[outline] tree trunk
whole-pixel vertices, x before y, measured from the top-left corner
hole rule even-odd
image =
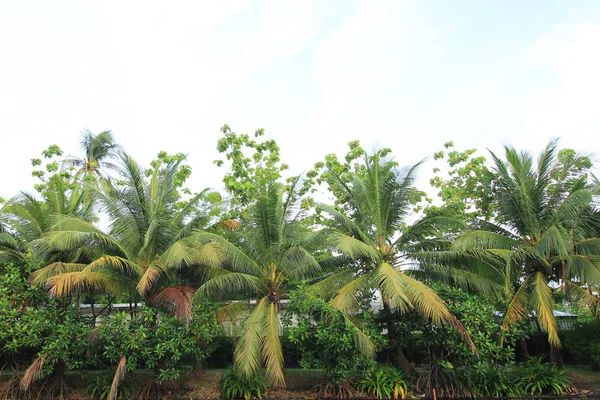
[[[519,339],[519,343],[522,353],[524,357],[529,357],[529,353],[526,341],[524,340],[526,339]]]
[[[386,325],[393,364],[399,367],[404,372],[411,375],[414,371],[414,366],[408,359],[401,348],[398,343],[398,338],[395,333],[394,326],[393,315],[386,299],[383,299],[385,324]]]
[[[396,347],[392,349],[393,363],[397,365],[401,370],[407,374],[412,374],[414,371],[414,367],[412,363],[407,359],[403,351],[400,347]]]
[[[560,368],[564,367],[564,363],[560,349],[552,345],[550,345],[550,356],[551,362],[553,362],[559,366]]]

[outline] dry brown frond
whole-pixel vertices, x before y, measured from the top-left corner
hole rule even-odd
[[[161,304],[170,310],[174,316],[181,320],[187,326],[191,320],[192,314],[192,300],[195,292],[193,288],[186,286],[172,286],[164,289],[154,296],[151,303],[156,304]]]
[[[118,388],[120,381],[124,378],[126,370],[126,357],[122,356],[117,367],[115,375],[112,383],[110,392],[107,400],[115,400],[118,392]]]
[[[21,380],[20,384],[20,388],[25,391],[29,390],[32,384],[40,378],[42,373],[42,368],[46,358],[48,354],[43,353],[33,361],[33,362],[27,369]]]

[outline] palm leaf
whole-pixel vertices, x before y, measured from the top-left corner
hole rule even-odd
[[[267,297],[264,297],[257,302],[256,307],[248,317],[243,321],[241,335],[237,338],[234,349],[234,367],[235,371],[243,376],[248,377],[260,368],[261,364],[261,346],[263,331],[265,324],[265,320],[268,310],[269,302]]]
[[[550,344],[556,347],[560,347],[560,342],[557,324],[553,314],[553,302],[551,290],[545,277],[541,272],[537,272],[532,276],[531,285],[532,290],[531,297],[531,303],[532,307],[537,313],[537,318],[542,329],[548,333],[548,337]]]
[[[263,356],[265,361],[267,382],[273,387],[278,388],[285,386],[285,377],[283,371],[283,364],[284,364],[282,348],[280,341],[281,328],[279,323],[277,307],[274,303],[269,303],[264,320],[265,326],[262,328],[263,332],[261,344]]]
[[[116,372],[112,382],[111,388],[108,396],[108,400],[114,400],[117,398],[118,390],[119,383],[122,381],[125,376],[126,370],[126,364],[127,360],[125,356],[122,356],[117,366]]]
[[[337,309],[344,312],[356,312],[360,306],[363,293],[361,292],[368,288],[370,274],[365,274],[355,278],[351,281],[339,289],[331,301],[331,304]]]

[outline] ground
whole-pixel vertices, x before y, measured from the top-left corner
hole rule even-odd
[[[322,371],[318,370],[286,369],[287,380],[288,384],[286,390],[271,390],[267,395],[268,398],[294,399],[314,399],[314,393],[313,389],[320,380],[322,376]],[[219,399],[219,381],[224,370],[219,369],[217,370],[206,370],[198,374],[196,379],[191,379],[188,385],[188,389],[185,395],[193,399]]]
[[[582,365],[570,365],[566,367],[567,371],[567,375],[571,377],[575,393],[582,394],[600,394],[600,371],[594,370],[588,366]]]
[[[322,371],[318,370],[286,369],[288,387],[284,390],[271,390],[266,397],[270,399],[287,399],[306,400],[314,398],[314,388],[322,378]],[[179,397],[176,390],[169,393],[167,388],[163,393],[163,399],[183,398],[192,400],[201,399],[211,400],[219,399],[219,383],[224,369],[209,369],[196,373],[188,379],[185,392]],[[592,370],[589,366],[577,365],[566,366],[567,374],[572,380],[573,388],[573,395],[583,395],[600,394],[600,371]],[[72,375],[69,380],[78,387],[85,387],[86,382],[82,381],[80,376]],[[71,399],[90,399],[83,391],[71,391]],[[136,377],[129,375],[124,379],[146,380],[150,373],[135,373]],[[0,371],[0,393],[10,373]]]

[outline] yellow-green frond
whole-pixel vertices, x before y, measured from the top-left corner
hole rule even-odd
[[[335,248],[341,253],[351,258],[355,259],[366,258],[376,262],[381,258],[381,254],[373,247],[355,238],[345,235],[339,235],[335,241]]]
[[[266,369],[266,378],[270,386],[277,388],[285,387],[285,377],[283,369],[284,362],[282,348],[280,341],[281,329],[278,317],[277,307],[274,303],[270,303],[267,307],[266,315],[264,319],[265,325],[263,328],[262,343],[262,351]]]
[[[371,274],[365,274],[360,276],[359,276],[349,282],[339,289],[334,297],[331,301],[331,304],[337,309],[346,312],[354,312],[359,308],[361,299],[364,294],[360,291],[368,288],[369,280]]]
[[[49,279],[56,275],[69,272],[80,272],[88,266],[85,264],[56,262],[55,262],[33,272],[30,276],[30,281],[37,285],[41,285],[46,284]]]
[[[349,314],[343,313],[345,321],[348,325],[352,326],[355,330],[353,337],[354,344],[359,351],[365,355],[369,357],[373,357],[375,355],[376,349],[374,345],[367,335],[363,331],[361,324],[356,318]]]
[[[265,322],[264,321],[267,313],[269,302],[267,297],[264,297],[257,302],[255,309],[252,312],[242,323],[240,334],[237,338],[234,349],[234,368],[236,372],[247,377],[259,369],[261,365],[261,339]]]
[[[86,273],[84,276],[82,272],[68,272],[62,274],[56,275],[48,280],[49,290],[50,295],[54,297],[60,297],[67,296],[79,291],[93,290],[101,292],[107,292],[115,295],[119,294],[122,286],[118,279],[105,274],[94,272]]]
[[[537,272],[532,276],[531,285],[532,292],[530,301],[532,307],[536,312],[536,316],[541,328],[548,333],[548,337],[550,344],[560,348],[560,341],[558,333],[558,329],[556,320],[553,314],[553,300],[551,290],[545,277],[541,272]]]
[[[136,287],[137,291],[143,296],[152,289],[164,271],[157,265],[152,265],[148,267],[140,279]]]
[[[231,322],[236,321],[241,319],[249,313],[248,306],[245,302],[241,301],[236,301],[229,304],[225,305],[221,307],[215,312],[215,316],[217,323],[221,324],[225,322]]]

